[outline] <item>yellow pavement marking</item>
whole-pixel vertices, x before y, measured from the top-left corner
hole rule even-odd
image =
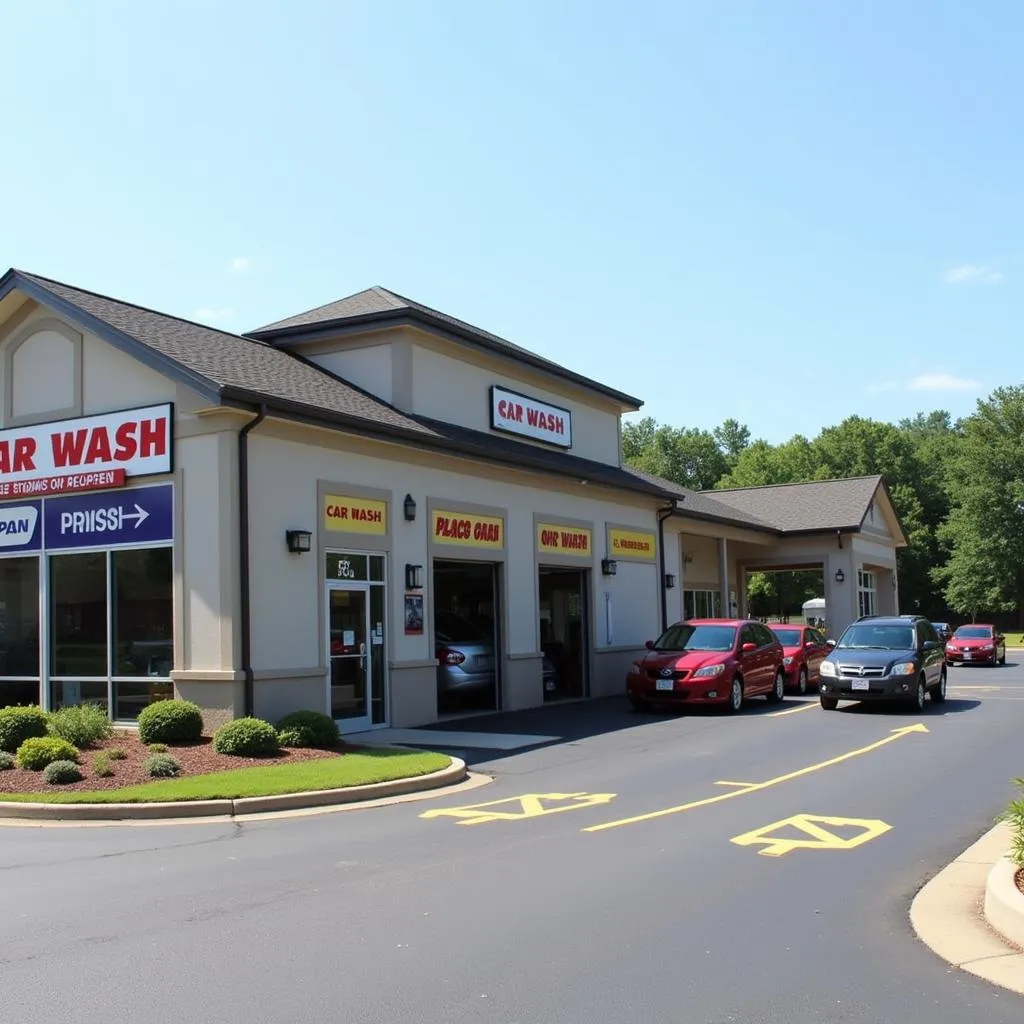
[[[773,712],[769,713],[767,717],[779,717],[793,714],[819,707],[819,701],[810,702],[809,701],[797,707],[791,708],[781,711]]]
[[[596,832],[650,820],[711,805],[772,787],[835,765],[878,749],[911,734],[930,732],[922,722],[893,730],[881,740],[830,759],[774,778],[760,783],[751,784],[748,788],[739,789],[664,809],[584,828],[583,832]]]
[[[729,781],[723,780],[721,781],[717,781],[713,784],[720,786],[728,786],[745,788],[753,786],[756,783]]]
[[[995,686],[975,684],[948,684],[948,689],[963,690],[974,690],[995,691],[1004,689],[1004,687],[999,686]]]
[[[751,831],[731,839],[732,843],[743,846],[766,844],[757,853],[764,856],[778,857],[798,849],[850,850],[886,833],[893,827],[880,820],[798,814]],[[772,835],[772,833],[788,827],[802,833],[808,838],[788,838]],[[861,833],[848,837],[844,837],[827,830],[824,825],[834,828],[859,828]]]
[[[443,817],[451,817],[459,819],[456,823],[460,825],[473,825],[501,820],[510,821],[521,820],[608,803],[617,795],[612,793],[592,794],[580,792],[570,793],[528,794],[479,804],[450,808],[432,809],[421,814],[419,818],[428,819]],[[497,810],[504,805],[512,805],[506,810]]]

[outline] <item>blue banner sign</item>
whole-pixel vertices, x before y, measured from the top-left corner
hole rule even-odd
[[[108,492],[88,493],[46,499],[44,507],[46,549],[106,548],[127,545],[167,542],[173,540],[173,484],[163,484]]]
[[[37,552],[41,549],[42,527],[41,502],[28,500],[17,504],[0,505],[0,556],[20,552]]]

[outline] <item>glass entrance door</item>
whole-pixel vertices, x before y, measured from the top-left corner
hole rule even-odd
[[[371,728],[371,705],[374,685],[371,652],[370,617],[370,588],[368,584],[332,583],[327,584],[328,696],[329,712],[345,733]]]

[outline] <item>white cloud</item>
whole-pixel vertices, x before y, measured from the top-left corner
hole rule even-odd
[[[973,284],[977,283],[986,284],[998,284],[1004,279],[1001,272],[987,266],[983,266],[967,264],[963,264],[946,271],[944,277],[945,283],[950,285]]]
[[[245,273],[252,269],[255,261],[251,258],[247,257],[235,257],[230,260],[228,267],[231,272],[240,274]]]
[[[917,391],[961,391],[978,390],[982,387],[979,382],[973,379],[958,377],[948,373],[929,373],[917,377],[910,381],[910,389]]]
[[[870,394],[879,394],[895,390],[899,387],[895,381],[881,381],[868,384],[866,390]]]
[[[234,310],[229,307],[216,308],[202,307],[193,312],[192,319],[201,322],[211,323],[224,321],[230,319],[234,314]]]

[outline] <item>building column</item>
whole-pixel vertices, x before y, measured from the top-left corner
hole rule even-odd
[[[727,618],[731,616],[731,611],[729,601],[728,545],[727,539],[723,537],[718,540],[719,548],[719,562],[721,605],[721,616]]]

